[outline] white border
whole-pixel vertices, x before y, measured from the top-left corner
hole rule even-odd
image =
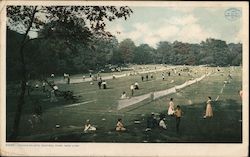
[[[249,84],[249,71],[248,67],[249,63],[249,29],[249,6],[248,2],[185,2],[181,1],[169,2],[158,1],[154,2],[150,1],[3,1],[0,6],[1,16],[1,30],[0,59],[1,73],[0,78],[1,82],[0,97],[1,103],[0,126],[1,132],[0,136],[1,142],[1,155],[21,155],[28,156],[32,155],[45,156],[109,156],[193,156],[191,157],[200,156],[207,156],[205,157],[214,156],[248,156],[248,151],[249,137],[248,133],[249,123],[249,102],[248,98]],[[6,45],[4,44],[6,40],[5,34],[6,32],[6,28],[5,5],[16,5],[22,5],[95,5],[108,5],[125,6],[123,5],[132,6],[155,6],[164,7],[164,6],[177,7],[242,7],[243,29],[244,34],[243,45],[243,94],[243,122],[242,126],[243,132],[243,144],[217,144],[213,143],[209,144],[197,144],[189,143],[185,144],[181,143],[151,144],[142,144],[140,143],[136,144],[88,143],[66,143],[64,144],[78,145],[78,147],[52,147],[20,146],[6,146],[5,138],[6,134],[5,117],[6,119],[5,110],[5,105],[6,101],[5,94],[6,85],[5,80],[6,73],[5,68],[5,51]],[[58,143],[19,143],[24,145],[34,145],[51,144],[55,146]],[[17,145],[18,143],[13,143]]]

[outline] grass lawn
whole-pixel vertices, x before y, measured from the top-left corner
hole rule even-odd
[[[179,85],[192,78],[188,72],[180,71],[184,68],[182,66],[175,67],[177,71],[176,75],[173,70],[165,70],[165,80],[163,81],[161,76],[162,72],[158,72],[152,73],[154,77],[148,81],[141,81],[141,76],[146,74],[127,76],[116,79],[106,80],[108,89],[99,89],[95,80],[93,86],[88,82],[77,83],[73,84],[58,84],[59,90],[72,90],[79,100],[80,105],[70,106],[74,102],[66,101],[62,98],[58,98],[58,102],[51,103],[49,97],[39,89],[32,91],[30,96],[26,96],[23,113],[20,124],[20,135],[17,141],[57,141],[102,142],[144,143],[187,142],[242,142],[242,103],[240,98],[238,92],[242,87],[242,71],[241,67],[228,67],[222,68],[217,72],[217,68],[207,67],[190,67],[192,76],[197,78],[208,72],[213,73],[201,81],[185,88],[173,94],[161,98],[154,101],[149,100],[145,100],[136,104],[117,111],[118,100],[124,90],[130,97],[130,85],[138,81],[140,89],[135,91],[135,96],[170,88]],[[7,102],[6,106],[7,112],[7,137],[12,127],[17,98],[16,86],[7,84]],[[152,112],[158,114],[162,113],[166,115],[165,120],[167,124],[167,130],[163,130],[159,128],[155,128],[150,131],[145,131],[146,127],[146,119]],[[181,118],[180,133],[176,133],[174,117],[167,116],[167,108],[170,97],[173,97],[175,105],[180,105],[185,115]],[[34,105],[37,103],[41,104],[43,111],[41,122],[34,123],[33,129],[29,121],[33,113]],[[215,116],[211,119],[203,119],[203,114],[207,96],[211,96],[213,100],[212,105]],[[97,126],[97,131],[90,133],[84,133],[83,128],[84,124],[87,119],[91,120],[91,124]],[[117,118],[122,118],[127,131],[121,133],[115,131]],[[224,85],[224,81],[228,79],[228,74],[230,70],[233,79],[229,83]],[[146,65],[148,70],[155,68],[156,65]],[[133,64],[135,70],[144,71],[138,66]],[[75,75],[70,77],[73,79],[81,75]],[[134,123],[135,119],[141,122],[138,124]],[[171,71],[171,75],[167,76],[167,71]],[[101,75],[111,75],[114,73],[106,73]],[[177,76],[179,71],[182,76]],[[61,125],[57,129],[55,125]],[[162,65],[157,65],[158,69]],[[166,68],[175,68],[170,66]]]

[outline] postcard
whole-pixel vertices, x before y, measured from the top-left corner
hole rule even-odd
[[[165,1],[59,1],[1,1],[1,37],[0,41],[1,75],[0,135],[1,143],[0,155],[7,156],[244,156],[248,156],[249,100],[248,96],[249,86],[249,28],[249,2],[217,2],[209,1],[205,2]]]

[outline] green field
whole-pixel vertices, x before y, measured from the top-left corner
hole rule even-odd
[[[148,142],[152,143],[179,142],[242,142],[242,103],[238,92],[242,87],[242,71],[241,67],[228,67],[220,68],[219,72],[216,67],[203,67],[199,66],[187,67],[192,71],[190,76],[183,66],[169,66],[166,68],[176,68],[177,72],[176,75],[172,69],[152,73],[154,78],[147,81],[141,81],[141,76],[147,74],[141,74],[113,79],[107,80],[108,89],[99,89],[95,80],[93,85],[88,82],[69,84],[58,84],[59,89],[64,91],[69,90],[73,91],[78,98],[78,102],[66,101],[62,97],[58,97],[58,102],[52,103],[47,93],[43,93],[41,88],[35,89],[25,98],[25,102],[23,113],[20,124],[20,135],[17,140],[20,141],[55,141],[108,142],[139,143]],[[180,90],[176,93],[164,96],[156,100],[150,100],[148,99],[117,111],[118,101],[124,90],[130,97],[130,85],[136,81],[139,83],[140,89],[135,91],[134,97],[152,92],[167,89],[182,84],[193,77],[198,78],[207,72],[212,73],[201,81]],[[7,97],[6,111],[7,115],[7,137],[9,136],[12,127],[17,100],[18,91],[15,83],[7,84],[7,89],[6,93]],[[167,108],[170,97],[173,97],[175,105],[180,105],[184,113],[180,126],[180,133],[177,134],[175,128],[175,118],[167,116]],[[157,116],[161,113],[166,114],[165,123],[167,123],[167,130],[156,128],[146,132],[146,119],[153,111]],[[211,96],[213,100],[212,105],[215,116],[211,119],[203,119],[204,108],[207,96]],[[35,103],[39,103],[42,107],[42,121],[34,123],[33,129],[29,121],[32,117]],[[129,65],[139,72],[161,68],[164,65],[147,65],[143,66],[135,65]],[[96,126],[97,130],[95,132],[85,133],[83,131],[84,124],[87,119],[91,120],[91,124]],[[125,132],[116,132],[115,127],[118,118],[122,118],[124,124],[127,129]],[[165,75],[164,82],[161,77],[162,72],[167,72],[171,70],[171,76]],[[102,76],[110,76],[114,73],[101,73]],[[75,79],[83,75],[75,75],[70,78]],[[76,103],[86,102],[79,105],[67,106]],[[228,78],[229,70],[232,76],[232,80]],[[128,73],[131,71],[124,71],[116,74]],[[58,77],[54,79],[59,81],[63,77]],[[224,81],[228,81],[229,79],[230,83],[224,85]],[[134,120],[142,122],[135,125]],[[181,76],[177,76],[180,71]],[[56,125],[61,125],[57,129]],[[218,97],[217,101],[214,100]]]

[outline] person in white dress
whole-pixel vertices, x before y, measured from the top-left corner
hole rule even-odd
[[[161,119],[159,123],[159,127],[165,129],[167,129],[167,125],[165,123],[163,119]]]
[[[121,96],[121,99],[127,99],[128,98],[125,91],[124,91]]]
[[[174,115],[175,112],[174,107],[173,98],[170,98],[170,100],[168,110],[168,115],[172,115],[170,116]]]
[[[55,95],[55,90],[51,90],[50,101],[51,102],[57,102],[58,101]]]
[[[139,85],[138,82],[135,82],[134,86],[137,91],[139,89]]]
[[[96,131],[96,128],[90,124],[90,120],[87,120],[85,125],[84,128],[84,132],[92,131]]]
[[[134,94],[134,88],[135,90],[134,84],[131,84],[130,88],[131,92],[131,96],[135,95]]]

